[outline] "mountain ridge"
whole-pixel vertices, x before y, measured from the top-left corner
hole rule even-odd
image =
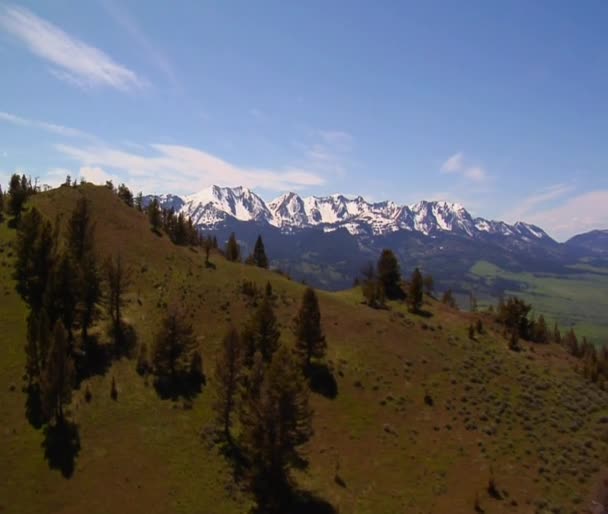
[[[427,236],[450,232],[474,238],[490,235],[513,236],[528,241],[556,243],[541,227],[519,221],[514,224],[472,216],[461,204],[444,201],[420,201],[410,205],[401,205],[391,201],[369,202],[361,196],[350,198],[342,194],[302,197],[293,192],[287,192],[267,202],[250,189],[243,187],[222,187],[213,185],[194,194],[181,197],[174,195],[148,195],[143,199],[146,204],[156,197],[162,206],[183,213],[191,218],[195,226],[204,229],[215,229],[230,220],[247,221],[266,223],[279,229],[284,233],[310,228],[320,228],[327,233],[344,227],[353,236],[377,236],[402,231],[417,232]]]

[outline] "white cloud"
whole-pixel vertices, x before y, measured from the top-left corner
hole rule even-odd
[[[462,152],[458,152],[447,159],[440,167],[440,172],[446,174],[459,174],[469,180],[476,182],[484,182],[487,178],[487,173],[483,167],[476,165],[469,165],[465,163],[464,155]]]
[[[599,190],[583,193],[568,199],[559,205],[529,214],[527,220],[525,220],[540,226],[559,240],[564,240],[574,235],[596,229],[608,229],[608,190]]]
[[[304,168],[286,167],[279,169],[269,169],[238,166],[206,152],[195,148],[177,145],[155,144],[149,146],[154,155],[130,152],[107,146],[93,146],[85,148],[62,144],[55,146],[62,154],[78,162],[80,166],[91,171],[97,167],[96,173],[101,177],[100,171],[121,175],[126,174],[138,187],[148,191],[170,191],[178,193],[189,193],[213,184],[232,186],[240,185],[253,188],[257,187],[275,191],[280,191],[324,184],[324,179],[317,173]]]
[[[0,10],[0,24],[8,32],[18,39],[34,54],[47,61],[53,66],[51,70],[55,76],[72,84],[87,88],[105,86],[125,91],[143,87],[146,83],[131,70],[119,64],[102,51],[85,43],[77,38],[71,36],[56,26],[37,16],[26,8],[12,6],[8,6]]]
[[[443,164],[440,169],[442,173],[454,173],[461,172],[464,168],[464,154],[460,152],[453,155],[446,160]]]
[[[84,166],[79,169],[79,178],[84,178],[88,182],[96,184],[104,184],[108,181],[112,181],[117,184],[121,182],[120,178],[115,175],[109,174],[99,167]]]
[[[25,118],[9,113],[0,111],[0,120],[18,126],[35,128],[47,131],[59,135],[67,137],[79,137],[89,139],[96,139],[92,135],[80,130],[56,124],[43,121]]]

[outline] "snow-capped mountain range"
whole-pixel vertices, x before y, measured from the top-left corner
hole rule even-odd
[[[203,229],[215,229],[233,220],[265,223],[278,228],[284,233],[315,227],[329,233],[343,227],[353,236],[366,236],[384,235],[400,231],[416,232],[429,236],[445,233],[454,233],[473,238],[491,235],[514,236],[527,241],[553,241],[540,227],[521,222],[511,225],[504,222],[475,218],[460,204],[441,201],[421,201],[411,205],[400,205],[391,201],[369,202],[360,196],[352,199],[340,194],[320,197],[316,196],[302,197],[290,191],[267,203],[252,190],[242,187],[226,187],[212,186],[194,194],[183,197],[172,195],[162,195],[158,197],[161,206],[183,213],[191,218],[195,225]],[[145,202],[151,201],[152,197],[146,197]]]

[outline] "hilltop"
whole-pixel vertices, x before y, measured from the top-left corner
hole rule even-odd
[[[307,465],[294,473],[299,486],[343,513],[437,512],[470,513],[477,507],[488,513],[527,512],[586,512],[606,471],[603,467],[608,455],[608,393],[585,380],[575,368],[579,364],[558,344],[521,343],[522,352],[511,352],[500,328],[489,315],[460,312],[426,296],[423,316],[410,313],[403,302],[391,301],[386,310],[363,306],[361,292],[356,288],[337,292],[318,292],[328,348],[327,361],[337,385],[334,397],[312,393],[314,436],[305,449]],[[95,226],[95,248],[100,261],[119,253],[132,276],[124,318],[134,328],[137,344],[151,344],[168,304],[180,303],[193,323],[208,382],[192,401],[161,400],[150,383],[136,373],[134,359],[117,359],[105,373],[89,377],[75,393],[68,410],[78,429],[79,446],[70,478],[49,467],[42,448],[43,432],[29,425],[24,415],[23,375],[26,309],[11,278],[15,251],[15,231],[5,222],[0,225],[0,288],[3,326],[0,335],[0,394],[4,420],[0,449],[3,480],[0,486],[0,512],[104,513],[125,511],[146,513],[187,512],[241,513],[252,507],[252,498],[235,484],[231,464],[205,436],[212,422],[211,374],[223,334],[231,323],[239,327],[252,311],[242,283],[272,284],[283,345],[294,345],[291,324],[306,286],[271,271],[228,261],[215,250],[210,255],[211,266],[205,266],[203,248],[174,245],[166,235],[152,233],[147,216],[128,206],[107,188],[83,185],[76,188],[64,187],[31,196],[27,207],[36,206],[48,220],[66,219],[81,196],[88,198]],[[486,328],[472,340],[467,335],[468,327],[479,319]],[[107,320],[100,321],[92,330],[103,342],[107,337]],[[113,378],[117,387],[117,401],[109,397]],[[91,402],[85,400],[85,387],[92,393]]]

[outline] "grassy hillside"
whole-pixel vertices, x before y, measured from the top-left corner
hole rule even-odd
[[[536,312],[543,314],[552,320],[558,320],[563,327],[573,327],[580,336],[585,336],[597,343],[603,343],[608,340],[608,294],[608,269],[599,268],[583,264],[573,266],[571,275],[544,273],[510,272],[484,261],[479,261],[470,270],[471,275],[491,288],[497,280],[506,281],[506,295],[515,294],[532,304]]]
[[[474,513],[475,497],[486,513],[541,512],[585,512],[603,476],[608,450],[608,394],[584,382],[561,347],[524,345],[524,352],[512,353],[488,319],[485,332],[475,342],[468,339],[466,330],[472,318],[431,301],[425,306],[431,317],[414,316],[401,304],[393,303],[388,310],[374,310],[361,304],[359,290],[319,294],[330,362],[339,388],[334,400],[313,393],[315,435],[306,449],[309,466],[295,474],[301,487],[331,503],[341,513]],[[50,467],[44,455],[42,430],[33,429],[25,419],[22,386],[26,308],[15,292],[11,274],[15,232],[4,223],[0,225],[0,399],[3,431],[0,440],[0,512],[56,513],[242,513],[251,506],[251,499],[233,483],[231,467],[203,435],[211,420],[211,383],[191,402],[160,400],[153,387],[136,373],[134,360],[115,361],[106,374],[92,377],[75,393],[69,410],[78,427],[79,445],[73,474],[68,478]],[[205,268],[201,250],[175,246],[150,231],[146,217],[125,205],[106,188],[87,186],[81,189],[63,188],[34,196],[30,202],[51,219],[71,211],[81,193],[90,198],[96,223],[95,239],[100,258],[120,252],[132,270],[132,282],[126,316],[135,329],[138,342],[150,344],[166,305],[177,301],[189,309],[198,336],[206,370],[209,376],[222,335],[229,323],[241,324],[250,312],[238,288],[241,280],[270,281],[278,298],[276,309],[285,345],[293,342],[290,326],[304,287],[269,271],[227,262],[219,254],[210,257],[216,268]],[[486,489],[493,474],[502,499],[493,498]],[[118,389],[118,400],[110,399],[110,384],[114,376]],[[105,321],[94,328],[101,339],[107,338]],[[90,404],[84,400],[84,388],[87,384],[93,396]]]

